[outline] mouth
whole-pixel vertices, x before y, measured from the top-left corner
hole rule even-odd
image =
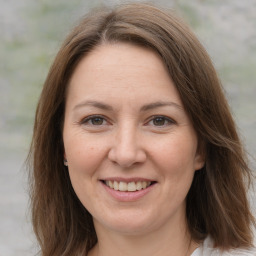
[[[156,183],[155,181],[133,181],[129,182],[110,180],[101,180],[101,182],[105,184],[108,187],[114,190],[124,192],[133,192],[140,191],[149,187]]]

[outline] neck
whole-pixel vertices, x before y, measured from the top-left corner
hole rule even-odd
[[[145,256],[189,256],[195,250],[198,245],[192,241],[191,236],[187,229],[187,225],[175,225],[171,227],[168,224],[157,230],[156,231],[146,232],[143,234],[125,234],[102,228],[98,229],[97,223],[95,223],[95,226],[98,238],[98,242],[94,248],[90,251],[89,256],[106,256],[110,255],[121,256],[132,256],[136,255]]]

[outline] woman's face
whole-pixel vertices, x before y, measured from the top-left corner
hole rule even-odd
[[[68,162],[68,169],[73,187],[78,197],[84,206],[93,216],[96,230],[102,228],[118,232],[140,234],[158,229],[164,226],[173,225],[177,226],[185,222],[185,199],[192,182],[195,170],[200,169],[204,163],[202,156],[196,151],[198,143],[196,134],[186,113],[178,93],[161,60],[153,51],[130,44],[118,43],[99,46],[82,59],[72,75],[67,95],[63,136],[65,151],[65,157]]]

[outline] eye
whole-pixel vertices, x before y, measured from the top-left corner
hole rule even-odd
[[[98,126],[106,125],[107,123],[107,122],[104,117],[100,116],[90,116],[86,118],[81,121],[81,123],[85,125]]]
[[[156,116],[154,117],[146,124],[155,126],[160,127],[164,127],[175,123],[176,122],[171,119],[167,117],[163,116]]]

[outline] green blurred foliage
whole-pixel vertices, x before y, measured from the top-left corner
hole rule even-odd
[[[64,38],[78,19],[91,8],[108,3],[108,1],[56,0],[39,0],[35,1],[29,0],[24,0],[24,4],[16,10],[19,14],[16,21],[19,28],[15,33],[11,33],[16,27],[8,26],[3,36],[0,49],[1,62],[0,66],[1,88],[2,89],[0,107],[1,120],[0,124],[2,145],[2,150],[11,149],[20,147],[27,149],[31,138],[35,109],[45,79],[49,68]],[[212,57],[224,86],[228,93],[228,97],[238,120],[245,123],[245,129],[251,132],[251,124],[248,120],[255,117],[254,105],[256,73],[256,32],[249,38],[236,43],[237,37],[236,26],[248,26],[256,27],[256,19],[253,13],[242,14],[234,3],[233,12],[242,20],[223,31],[223,24],[230,25],[229,16],[225,13],[221,16],[219,12],[224,10],[218,7],[223,2],[210,0],[195,0],[191,1],[181,0],[172,0],[175,9],[190,25],[206,47]]]

